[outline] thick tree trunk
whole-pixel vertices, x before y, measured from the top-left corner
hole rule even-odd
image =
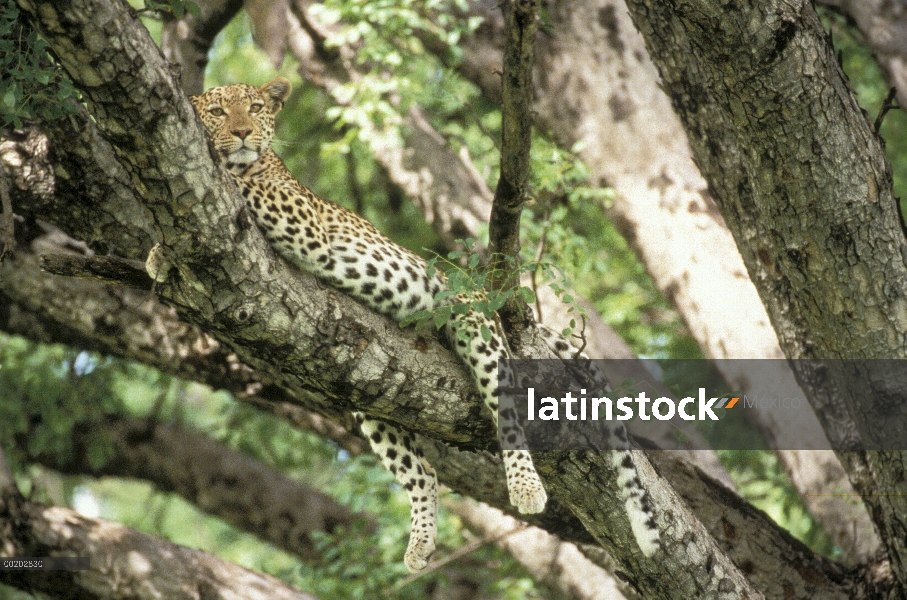
[[[580,144],[579,155],[589,166],[594,181],[613,186],[617,194],[607,213],[628,239],[658,287],[672,301],[707,356],[714,358],[780,358],[783,353],[734,243],[693,160],[683,127],[659,86],[657,73],[648,56],[643,39],[633,27],[622,0],[559,0],[549,4],[547,35],[540,36],[536,78],[536,125],[552,135],[566,148]],[[785,460],[791,455],[779,455],[811,509],[841,547],[852,549],[853,560],[870,558],[878,544],[865,508],[842,497],[811,497],[814,474],[803,470],[805,462]],[[481,27],[462,44],[463,62],[457,67],[491,99],[500,98],[500,81],[493,70],[500,60],[504,25],[496,10],[484,3],[472,3],[469,14],[485,18]],[[781,448],[794,447],[799,440],[824,438],[820,423],[814,418],[796,422],[777,418],[768,410],[753,410],[753,414],[770,443],[776,440]],[[830,451],[812,454],[830,489],[850,491],[845,471]],[[725,360],[722,374],[733,388],[748,392],[749,378]],[[855,528],[839,528],[840,522],[855,523]],[[858,540],[853,531],[869,532]],[[783,376],[792,382],[792,372]]]
[[[904,358],[907,317],[907,249],[891,185],[890,169],[879,140],[859,109],[812,7],[806,1],[743,3],[731,14],[709,1],[657,4],[629,1],[632,16],[643,34],[674,107],[683,122],[699,164],[735,237],[788,357]],[[904,452],[841,454],[855,485],[871,509],[902,586],[906,583],[907,534],[901,517],[907,508],[903,487]],[[857,416],[867,407],[853,404],[846,407]]]

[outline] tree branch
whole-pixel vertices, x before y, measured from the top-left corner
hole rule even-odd
[[[41,268],[48,272],[53,274],[129,286],[139,289],[151,289],[154,282],[147,274],[144,263],[137,261],[111,256],[85,256],[58,254],[46,254],[41,256]]]
[[[580,145],[579,155],[591,170],[591,180],[612,186],[618,194],[606,212],[636,252],[657,286],[675,306],[706,356],[716,358],[778,358],[783,356],[774,330],[733,240],[694,161],[684,130],[660,86],[654,65],[621,0],[549,1],[546,17],[551,33],[538,37],[533,112],[538,130],[549,132],[565,149]],[[501,81],[494,71],[504,44],[504,23],[498,12],[477,1],[462,18],[482,16],[483,24],[460,44],[464,59],[455,67],[491,100],[500,101]],[[871,558],[877,545],[870,539],[867,547],[856,540],[853,528],[840,528],[841,522],[858,523],[859,531],[870,531],[871,523],[864,506],[838,498],[803,495],[805,501],[842,548],[860,548],[854,559]],[[795,421],[777,418],[770,410],[751,411],[770,442],[823,438],[819,420]],[[814,453],[829,489],[849,487],[846,472],[832,452]],[[787,460],[791,455],[780,455],[801,493],[815,492],[807,483],[815,480],[816,472],[804,471],[805,462]],[[730,369],[736,361],[721,361],[722,374],[731,387],[749,393],[751,379],[739,369]],[[446,50],[423,38],[428,48],[443,57]],[[792,383],[793,372],[783,376]]]
[[[289,478],[273,468],[245,456],[199,433],[177,426],[111,415],[98,422],[79,422],[74,425],[70,442],[73,452],[64,458],[53,452],[33,455],[28,458],[62,473],[101,476],[126,477],[147,480],[162,491],[175,493],[198,508],[297,556],[305,562],[314,563],[324,562],[325,558],[312,536],[314,532],[332,533],[340,526],[350,531],[359,520],[367,525],[366,530],[374,531],[374,518],[355,514],[324,493]],[[109,442],[112,454],[102,465],[90,459],[87,449],[98,440],[99,435]]]
[[[175,376],[202,381],[230,390],[255,406],[297,422],[306,417],[294,399],[278,388],[261,384],[260,376],[237,362],[223,346],[176,319],[173,311],[125,287],[110,288],[90,281],[54,277],[37,270],[33,257],[31,269],[12,260],[0,272],[0,328],[44,341],[65,342],[153,365]],[[829,599],[848,598],[846,578],[838,566],[817,557],[780,530],[769,518],[725,490],[722,485],[683,464],[675,452],[655,453],[659,470],[702,520],[725,551],[731,553],[736,563],[760,565],[750,576],[769,598],[776,589],[812,589]],[[440,480],[459,492],[511,511],[500,462],[487,454],[465,453],[425,439],[428,460],[438,469]],[[595,540],[577,519],[555,503],[544,515],[527,520],[569,541],[595,544]],[[329,434],[346,446],[351,441],[333,428]],[[48,303],[57,297],[70,299],[59,307]],[[29,253],[19,252],[16,261],[25,261]],[[586,497],[594,493],[591,485],[586,488]],[[248,394],[259,389],[259,396]],[[3,295],[12,290],[16,296]],[[753,543],[740,543],[743,538]]]
[[[295,273],[275,259],[230,194],[207,155],[190,149],[195,145],[205,148],[204,139],[180,95],[166,96],[173,82],[143,88],[164,71],[142,72],[129,78],[130,87],[116,78],[118,60],[95,67],[95,48],[76,47],[87,55],[87,80],[104,73],[100,89],[83,84],[99,120],[127,160],[123,167],[142,194],[142,202],[149,210],[154,238],[144,243],[164,242],[174,258],[175,276],[159,286],[162,296],[180,308],[182,314],[228,342],[245,361],[301,399],[320,391],[324,396],[310,400],[323,411],[355,407],[448,440],[474,440],[483,447],[491,442],[491,432],[476,426],[472,412],[481,410],[478,402],[462,403],[471,393],[438,393],[439,384],[468,390],[470,386],[461,369],[443,361],[447,354],[412,332],[403,332],[342,296],[327,292],[306,276]],[[601,497],[617,504],[615,484],[600,456],[570,456],[540,460],[540,471],[550,474],[553,505],[539,520],[561,520],[581,538],[592,534],[616,553],[632,581],[651,595],[689,597],[698,591],[726,589],[759,597],[696,521],[644,464],[643,484],[653,492],[658,513],[676,519],[667,535],[667,560],[639,562],[618,549],[633,547],[628,525],[617,509],[603,512]],[[96,12],[97,4],[81,1],[57,14],[57,4],[38,12],[49,21],[45,34],[78,80],[82,70],[72,54],[74,44],[89,39],[125,40],[117,56],[126,62],[142,59],[143,69],[157,60],[146,37],[115,10]],[[494,471],[493,463],[476,470],[477,459],[457,462],[456,453],[436,444],[431,448],[444,459],[432,462],[441,469],[462,470],[461,481],[476,480],[475,490],[487,482],[476,477]],[[111,99],[130,96],[154,99],[140,113],[121,122]],[[708,558],[690,568],[686,560],[693,544],[697,555]],[[580,516],[581,522],[558,510],[558,500]],[[385,359],[391,355],[400,361],[391,367]],[[140,42],[146,44],[139,53],[133,45]],[[430,400],[421,405],[409,396]],[[399,355],[387,350],[399,344]],[[174,115],[187,116],[181,125]],[[665,570],[675,577],[664,580]]]
[[[191,600],[201,598],[268,598],[286,600],[315,600],[314,596],[292,588],[274,577],[253,572],[200,551],[182,547],[162,539],[140,533],[113,522],[85,517],[74,511],[58,507],[48,507],[14,496],[0,497],[0,532],[13,534],[1,540],[12,547],[15,556],[77,556],[90,558],[91,571],[0,570],[0,582],[23,590],[46,593],[58,598],[98,599],[115,597],[148,600],[163,598]],[[15,523],[16,527],[7,529],[9,523]]]
[[[842,11],[851,18],[865,38],[866,43],[879,63],[890,86],[896,88],[898,101],[901,107],[907,106],[907,14],[902,3],[879,0],[820,0],[816,2]]]
[[[516,289],[519,285],[520,261],[520,219],[523,206],[527,199],[532,127],[531,108],[533,57],[539,7],[539,0],[511,0],[502,6],[506,17],[502,83],[502,136],[500,166],[500,174],[492,206],[489,226],[490,276],[491,289],[503,291]],[[525,319],[518,300],[513,297],[499,312],[502,321],[509,326]]]
[[[663,83],[689,135],[699,165],[709,182],[777,331],[786,355],[791,358],[824,357],[903,357],[907,322],[902,318],[907,294],[907,266],[901,258],[907,250],[893,196],[890,168],[879,140],[857,105],[817,16],[808,3],[742,3],[731,24],[712,3],[702,2],[679,9],[631,0],[628,4],[662,76]],[[838,453],[876,521],[901,586],[907,583],[907,535],[900,516],[907,508],[903,492],[904,452],[890,453]],[[849,396],[844,405],[855,419],[871,408]],[[811,395],[810,382],[798,371],[798,380]],[[884,285],[865,275],[884,272]],[[835,430],[830,422],[824,429],[831,435]]]

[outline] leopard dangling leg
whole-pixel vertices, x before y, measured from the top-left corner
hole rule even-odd
[[[413,436],[398,429],[384,422],[370,418],[357,411],[354,416],[376,455],[380,457],[382,463],[394,476],[407,492],[410,501],[411,521],[411,530],[409,542],[404,558],[405,565],[413,573],[425,568],[434,550],[437,530],[437,478],[435,472],[423,456]]]
[[[465,314],[453,316],[447,328],[448,335],[458,355],[469,369],[500,433],[509,448],[526,448],[524,433],[518,421],[515,409],[511,406],[499,406],[498,361],[508,358],[506,343],[496,323],[478,312],[471,310]],[[547,494],[533,464],[529,451],[525,449],[503,449],[502,453],[510,501],[522,514],[534,514],[543,512],[547,501]],[[482,324],[492,333],[487,343],[481,336]],[[465,333],[458,335],[458,330]]]

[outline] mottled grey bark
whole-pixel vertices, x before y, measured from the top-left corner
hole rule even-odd
[[[25,499],[16,492],[0,495],[0,533],[4,550],[9,556],[38,557],[51,555],[89,557],[91,569],[79,571],[0,570],[0,583],[63,600],[119,599],[154,600],[165,598],[176,600],[198,600],[202,598],[269,598],[277,600],[315,600],[315,596],[293,589],[272,576],[253,572],[200,551],[176,545],[168,541],[138,532],[113,522],[86,517],[70,509],[44,506]]]
[[[803,1],[740,3],[733,13],[724,12],[715,2],[703,1],[653,4],[629,1],[632,16],[643,34],[673,106],[683,122],[699,164],[734,236],[788,357],[904,358],[907,327],[907,249],[891,185],[890,169],[879,141],[856,102],[812,7]],[[900,584],[907,582],[907,534],[902,519],[907,503],[904,492],[904,452],[845,453],[838,453],[874,518]],[[835,410],[848,409],[853,419],[865,415],[868,406],[845,392]],[[798,371],[798,378],[808,393],[816,391],[815,381]],[[836,429],[829,423],[825,428],[831,437]]]
[[[505,44],[502,73],[502,133],[500,157],[500,174],[493,199],[489,227],[489,243],[491,276],[490,285],[493,290],[516,290],[519,286],[520,251],[521,247],[520,224],[523,206],[528,199],[529,164],[532,132],[531,101],[535,43],[540,0],[511,0],[501,6],[505,15]],[[511,298],[498,313],[507,329],[525,321],[520,301]]]
[[[538,39],[535,106],[536,125],[568,148],[580,144],[579,155],[588,165],[594,180],[614,187],[617,194],[607,213],[631,244],[658,287],[670,299],[707,356],[717,358],[779,358],[783,355],[769,320],[734,243],[695,164],[681,124],[662,89],[642,39],[631,22],[622,0],[574,0],[549,2],[544,35]],[[470,3],[470,15],[485,17],[481,27],[461,44],[464,60],[456,67],[491,99],[500,98],[500,79],[495,73],[503,45],[503,22],[491,2]],[[869,559],[878,546],[866,508],[843,497],[804,495],[804,501],[841,547],[849,549],[852,561]],[[751,411],[768,442],[792,448],[805,439],[822,440],[825,434],[814,416],[796,421],[778,418],[770,410]],[[851,490],[844,470],[832,452],[813,453],[829,490]],[[814,474],[802,470],[804,462],[786,460],[790,455],[779,455],[802,494],[813,493]],[[722,374],[732,387],[748,393],[751,381],[744,369],[733,369],[734,361],[724,361]],[[793,388],[793,373],[782,374],[784,390]],[[425,40],[429,47],[441,53],[444,48]],[[856,524],[855,528],[838,526],[843,522]],[[869,533],[858,537],[854,531]]]
[[[231,391],[240,398],[309,429],[315,429],[353,451],[364,451],[362,440],[321,422],[297,404],[308,404],[305,398],[292,398],[276,386],[262,386],[260,375],[243,365],[218,342],[179,320],[174,312],[147,294],[75,279],[55,277],[38,270],[35,256],[20,250],[15,259],[0,265],[0,329],[43,341],[65,343],[150,364],[176,376],[206,382]],[[775,589],[801,590],[792,598],[810,598],[810,590],[818,590],[829,598],[846,598],[853,584],[839,566],[818,558],[780,530],[765,514],[757,511],[699,471],[687,465],[674,452],[654,453],[659,469],[704,524],[720,546],[740,564],[758,565],[749,576],[771,598]],[[442,482],[461,493],[511,511],[499,461],[486,453],[463,452],[425,438],[429,460],[437,469]],[[580,521],[555,504],[549,511],[529,521],[566,540],[587,544],[596,542]],[[616,569],[614,564],[594,555],[592,559],[609,569]],[[43,241],[37,248],[45,252],[54,247]],[[590,485],[588,494],[596,493]]]

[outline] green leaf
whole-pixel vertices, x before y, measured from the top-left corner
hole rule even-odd
[[[460,314],[458,315],[466,314],[471,308],[470,304],[462,303],[457,303],[452,306],[453,312],[455,314]]]
[[[434,322],[436,329],[440,329],[448,323],[452,314],[452,309],[448,306],[443,306],[445,307],[440,307],[434,316]]]
[[[492,335],[491,331],[486,324],[482,324],[480,329],[480,333],[483,340],[487,343],[491,341]]]
[[[518,291],[519,296],[522,300],[528,304],[534,304],[536,301],[536,295],[534,291],[530,288],[526,287],[521,287]]]

